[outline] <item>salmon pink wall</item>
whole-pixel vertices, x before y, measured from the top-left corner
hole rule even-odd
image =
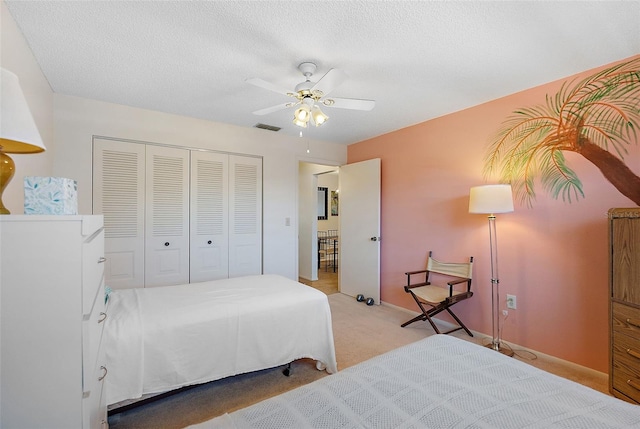
[[[381,301],[415,310],[415,305],[404,291],[405,271],[423,268],[429,249],[440,260],[461,260],[474,255],[474,297],[456,305],[457,313],[471,329],[491,335],[491,298],[489,233],[487,215],[468,214],[468,196],[470,187],[497,181],[484,180],[482,173],[487,148],[504,119],[518,108],[535,106],[544,103],[546,94],[554,94],[567,78],[348,146],[348,164],[374,158],[381,158],[382,241],[381,246]],[[531,208],[515,203],[515,212],[497,215],[497,233],[501,310],[507,293],[517,295],[517,310],[511,310],[503,323],[502,339],[509,343],[523,346],[604,372],[608,371],[608,248],[607,210],[612,207],[633,207],[633,203],[614,188],[593,165],[579,155],[565,153],[567,159],[582,181],[586,198],[570,203],[554,199],[537,186],[537,198]],[[624,161],[636,174],[640,174],[640,149],[635,142]],[[584,77],[598,70],[590,70],[576,77]]]

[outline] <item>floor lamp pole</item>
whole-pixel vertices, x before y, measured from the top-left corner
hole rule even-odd
[[[496,229],[496,217],[493,213],[488,216],[489,226],[491,272],[492,302],[492,342],[487,346],[494,350],[509,356],[513,356],[514,352],[512,350],[502,347],[500,336],[500,308],[499,288],[498,265],[497,240]]]

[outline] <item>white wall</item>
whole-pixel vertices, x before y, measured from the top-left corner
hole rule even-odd
[[[48,83],[23,36],[9,12],[4,2],[0,0],[0,66],[16,74],[47,151],[37,154],[9,154],[15,163],[15,175],[8,185],[3,194],[3,203],[12,214],[24,214],[24,201],[23,180],[24,176],[50,176],[55,152],[55,144],[53,138],[53,92]]]
[[[339,165],[346,163],[346,146],[318,141],[313,142],[313,158],[306,153],[306,144],[302,144],[298,137],[292,137],[265,130],[240,127],[75,97],[55,94],[54,98],[55,126],[54,137],[57,147],[53,170],[54,175],[72,178],[78,181],[78,199],[80,213],[92,213],[92,136],[98,136],[139,141],[263,156],[263,265],[265,273],[276,273],[297,280],[298,170],[298,161],[306,159],[320,159]],[[290,226],[285,225],[288,217]]]

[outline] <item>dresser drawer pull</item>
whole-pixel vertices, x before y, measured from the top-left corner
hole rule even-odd
[[[103,312],[100,312],[100,318],[98,319],[98,323],[101,323],[105,321],[107,317],[107,314]],[[629,350],[628,351],[629,353]]]
[[[640,391],[640,384],[637,383],[630,379],[628,381],[627,379],[627,384],[635,389]]]
[[[102,381],[107,375],[108,372],[106,367],[104,366],[99,367],[103,370],[103,375],[97,379],[99,380],[97,381]],[[631,380],[627,381],[630,382],[630,381]]]
[[[632,326],[640,328],[640,321],[629,318],[626,319],[627,324],[631,325]]]
[[[102,263],[106,262],[107,258],[106,260],[106,257],[101,257],[98,259],[98,263]]]

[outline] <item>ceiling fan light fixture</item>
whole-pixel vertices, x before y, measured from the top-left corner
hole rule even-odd
[[[311,116],[311,111],[310,107],[306,104],[302,104],[294,113],[293,123],[297,126],[304,128],[306,128]]]
[[[304,128],[307,128],[308,119],[307,122],[303,121],[300,120],[295,117],[294,118],[293,123],[297,126]]]
[[[310,106],[306,104],[303,104],[295,111],[294,116],[294,120],[297,120],[305,123],[309,121],[311,110]]]
[[[312,107],[311,115],[316,126],[317,127],[321,125],[326,122],[329,118],[327,115],[322,112],[319,106],[315,105],[314,105],[313,109]]]

